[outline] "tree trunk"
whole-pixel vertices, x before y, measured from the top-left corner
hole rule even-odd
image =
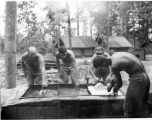
[[[69,42],[70,48],[72,51],[72,47],[71,34],[71,27],[70,14],[68,2],[67,1],[67,5],[68,15],[68,30]]]
[[[0,55],[2,55],[2,40],[0,40]]]
[[[107,52],[109,52],[109,34],[110,30],[109,21],[109,12],[110,8],[109,10],[110,2],[108,0],[108,24],[107,29],[108,27],[107,32]]]
[[[79,12],[78,7],[78,3],[76,1],[77,9],[77,34],[79,37],[79,13],[78,10]]]
[[[91,4],[90,7],[90,34],[92,38],[92,24],[91,15],[92,11],[91,8]]]
[[[5,25],[5,67],[6,65],[5,70],[6,70],[5,73],[5,81],[6,85],[5,83],[6,88],[12,88],[16,87],[16,17],[17,13],[16,6],[16,2],[14,1],[7,1],[6,4],[6,8]]]

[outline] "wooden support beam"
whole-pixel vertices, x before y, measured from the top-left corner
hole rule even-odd
[[[16,1],[7,1],[6,3],[6,7],[5,24],[5,44],[4,42],[5,46],[5,70],[6,68],[5,77],[5,87],[9,89],[9,88],[13,88],[16,87],[16,18],[17,14],[16,5]]]

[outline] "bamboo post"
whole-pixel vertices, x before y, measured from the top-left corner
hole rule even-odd
[[[5,87],[9,89],[9,88],[13,88],[16,87],[16,18],[17,14],[16,5],[16,1],[7,1],[6,4],[6,8],[5,25],[5,44],[4,42],[5,46]]]

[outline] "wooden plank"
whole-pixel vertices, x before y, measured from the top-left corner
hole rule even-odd
[[[56,107],[46,107],[46,118],[51,118],[58,117],[58,111],[57,113],[58,108]]]
[[[37,119],[38,118],[39,119],[47,117],[46,116],[46,108],[44,107],[35,107],[35,118]]]
[[[35,107],[27,107],[28,109],[28,118],[32,119],[33,118],[34,120],[35,116]]]
[[[15,107],[18,108],[18,112],[17,117],[19,119],[27,119],[28,117],[28,107]]]

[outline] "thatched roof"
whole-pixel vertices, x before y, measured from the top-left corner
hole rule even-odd
[[[132,45],[125,37],[121,36],[109,36],[109,43],[110,47],[115,48],[129,47],[132,47]]]
[[[72,48],[93,48],[97,46],[96,42],[94,40],[91,36],[74,36],[71,38],[72,44]],[[65,46],[69,48],[70,47],[69,43],[69,39],[68,36],[61,36],[61,40],[62,40]]]

